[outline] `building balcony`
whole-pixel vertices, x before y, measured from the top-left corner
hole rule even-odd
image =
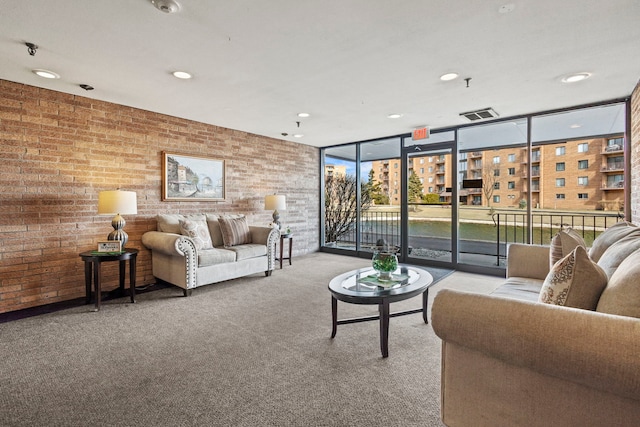
[[[469,156],[469,157],[473,158],[482,157],[482,152],[471,152]]]
[[[619,182],[611,184],[606,184],[602,187],[601,188],[602,191],[609,191],[624,190],[624,183],[622,182]]]
[[[620,162],[615,162],[617,163],[607,163],[607,165],[601,168],[601,172],[622,172],[624,169],[624,163]]]
[[[614,145],[603,147],[602,153],[605,154],[619,154],[624,152],[623,146],[621,145],[616,145],[618,144]]]

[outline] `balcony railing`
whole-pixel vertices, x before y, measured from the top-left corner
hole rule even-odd
[[[472,233],[469,229],[462,235],[459,247],[461,253],[471,253],[485,256],[488,262],[495,258],[495,265],[504,265],[508,245],[512,243],[526,243],[528,239],[527,212],[497,212],[492,215],[493,225],[468,222],[464,223],[469,227],[484,227],[493,230],[483,238],[464,238]],[[602,231],[624,218],[621,213],[574,213],[534,212],[532,216],[531,231],[533,244],[548,245],[555,234],[563,227],[571,227],[583,236],[589,247]],[[382,240],[391,247],[400,248],[402,244],[400,235],[401,219],[399,212],[385,212],[367,211],[360,218],[360,249],[371,250]],[[444,235],[418,234],[409,232],[409,253],[423,244],[427,245],[424,249],[430,249],[429,244],[439,244],[443,247],[451,247],[450,243],[442,243],[450,240],[446,233]],[[336,244],[341,247],[356,248],[356,234],[354,226],[351,231],[341,236]],[[443,222],[428,225],[429,231]],[[416,247],[416,243],[427,241],[432,243],[421,243]],[[409,226],[410,232],[412,228],[411,220]],[[418,222],[424,224],[424,220]]]
[[[533,244],[547,245],[558,231],[564,227],[571,227],[583,236],[588,245],[605,229],[619,221],[625,218],[621,213],[611,214],[580,214],[558,213],[532,213],[532,226]],[[500,213],[492,214],[493,221],[497,229],[496,249],[497,257],[496,265],[500,265],[500,258],[506,258],[506,252],[501,252],[501,248],[506,248],[509,243],[527,243],[527,213]]]

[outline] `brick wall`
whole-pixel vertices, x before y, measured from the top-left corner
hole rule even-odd
[[[313,147],[259,136],[128,107],[0,80],[0,180],[2,187],[0,194],[0,313],[84,296],[84,268],[78,253],[95,248],[97,241],[104,240],[111,230],[110,217],[96,215],[98,191],[120,188],[138,192],[138,215],[125,216],[130,247],[142,249],[138,258],[137,285],[153,283],[150,254],[141,243],[141,234],[156,227],[156,213],[187,213],[205,212],[246,214],[251,224],[268,225],[272,213],[264,210],[264,195],[276,193],[287,195],[287,210],[281,213],[281,221],[295,232],[294,256],[314,251],[319,248],[319,150]],[[213,157],[226,160],[226,200],[222,202],[161,202],[162,151]],[[103,265],[103,290],[117,287],[117,262]]]
[[[631,98],[631,148],[630,152],[631,158],[631,220],[636,224],[640,224],[640,197],[637,196],[640,194],[640,81],[634,91]]]

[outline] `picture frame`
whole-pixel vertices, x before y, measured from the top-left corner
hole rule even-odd
[[[225,160],[193,155],[163,152],[162,189],[162,201],[224,201],[226,188],[225,181]]]
[[[122,241],[116,240],[112,240],[108,241],[100,241],[98,242],[97,251],[101,253],[106,253],[106,252],[110,253],[115,252],[122,252]]]

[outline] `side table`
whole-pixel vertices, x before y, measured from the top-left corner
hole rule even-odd
[[[293,235],[291,234],[281,234],[280,237],[280,252],[279,257],[280,265],[280,269],[282,269],[283,260],[287,259],[289,261],[289,265],[293,264],[292,263],[291,258],[292,260],[292,249]],[[288,257],[284,257],[284,243],[285,239],[288,239],[289,246],[288,253]]]
[[[129,260],[129,282],[131,303],[135,303],[135,286],[137,249],[127,249],[120,253],[102,253],[95,251],[87,251],[79,254],[84,262],[85,268],[86,304],[90,304],[92,297],[92,276],[95,293],[95,306],[94,311],[99,311],[101,300],[101,266],[102,262],[119,261],[119,289],[124,295],[124,289],[126,265],[126,261]]]

